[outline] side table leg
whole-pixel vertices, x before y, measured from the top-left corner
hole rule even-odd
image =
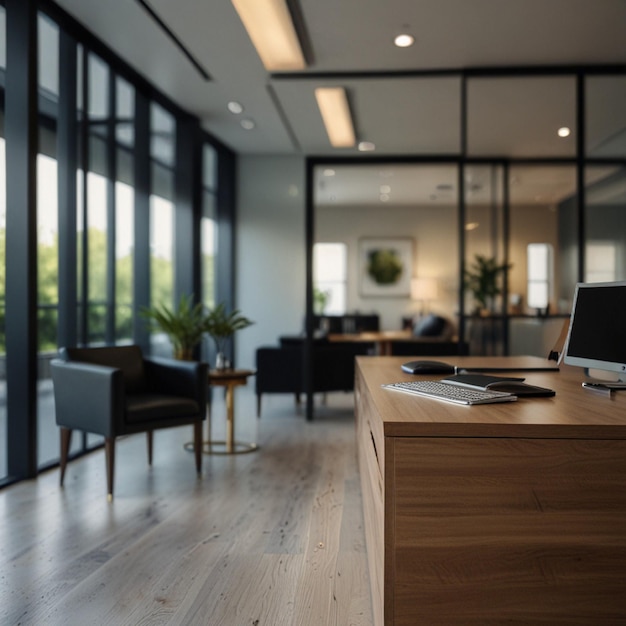
[[[228,384],[226,396],[227,419],[226,448],[228,453],[233,453],[234,449],[234,386]]]
[[[210,450],[211,440],[211,402],[207,403],[207,410],[206,415],[207,427],[206,444],[209,448]]]

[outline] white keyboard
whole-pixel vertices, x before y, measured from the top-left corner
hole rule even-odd
[[[513,401],[517,400],[517,396],[510,393],[486,390],[471,389],[457,385],[449,384],[438,381],[411,381],[409,382],[401,382],[383,385],[382,386],[387,389],[459,404],[467,405],[482,404]]]

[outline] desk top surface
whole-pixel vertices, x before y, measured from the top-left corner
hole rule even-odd
[[[515,402],[486,405],[464,406],[387,390],[380,385],[407,380],[437,380],[445,375],[410,375],[401,371],[401,364],[407,361],[407,357],[357,357],[357,370],[359,393],[368,392],[371,401],[369,405],[382,418],[385,436],[499,437],[626,439],[626,391],[619,391],[606,395],[584,389],[581,384],[586,378],[582,369],[562,365],[558,371],[528,371],[523,368],[535,368],[543,362],[547,367],[552,363],[536,357],[449,357],[441,360],[460,367],[521,368],[504,372],[493,372],[494,375],[513,375],[524,377],[527,383],[555,389],[557,395],[547,398],[521,398]]]

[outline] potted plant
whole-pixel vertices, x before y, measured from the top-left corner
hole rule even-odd
[[[207,313],[204,319],[204,329],[206,333],[210,335],[215,344],[217,353],[216,360],[216,369],[224,369],[227,365],[224,357],[226,345],[228,341],[236,331],[243,329],[253,324],[252,321],[240,314],[239,310],[235,310],[227,314],[225,303],[221,303]]]
[[[171,308],[163,304],[159,304],[141,310],[141,315],[146,319],[153,330],[161,331],[167,335],[173,345],[174,358],[182,360],[193,360],[193,351],[201,340],[203,335],[206,331],[206,325],[204,309],[201,303],[193,304],[193,296],[183,294],[175,308]]]
[[[323,315],[326,307],[330,298],[331,294],[329,290],[322,290],[317,287],[314,287],[313,292],[313,301],[314,311],[316,314]]]
[[[493,308],[493,299],[502,292],[500,285],[500,277],[513,265],[505,263],[499,265],[494,257],[488,257],[477,254],[471,267],[465,270],[464,282],[464,286],[471,291],[476,302],[478,311],[491,311]]]

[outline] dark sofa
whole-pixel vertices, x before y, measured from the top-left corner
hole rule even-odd
[[[412,328],[414,336],[410,339],[394,341],[391,346],[391,354],[395,356],[444,356],[465,355],[469,354],[467,342],[460,343],[456,337],[452,323],[445,318],[434,314],[428,314],[417,319],[407,318],[403,320],[403,326]]]
[[[295,395],[296,403],[300,403],[300,395],[306,391],[304,360],[304,337],[281,337],[280,346],[266,346],[258,348],[256,352],[256,375],[257,417],[261,415],[261,401],[263,393],[291,393]],[[355,356],[372,354],[373,346],[370,342],[332,343],[323,338],[314,340],[312,354],[313,392],[350,391],[354,390],[355,364]]]

